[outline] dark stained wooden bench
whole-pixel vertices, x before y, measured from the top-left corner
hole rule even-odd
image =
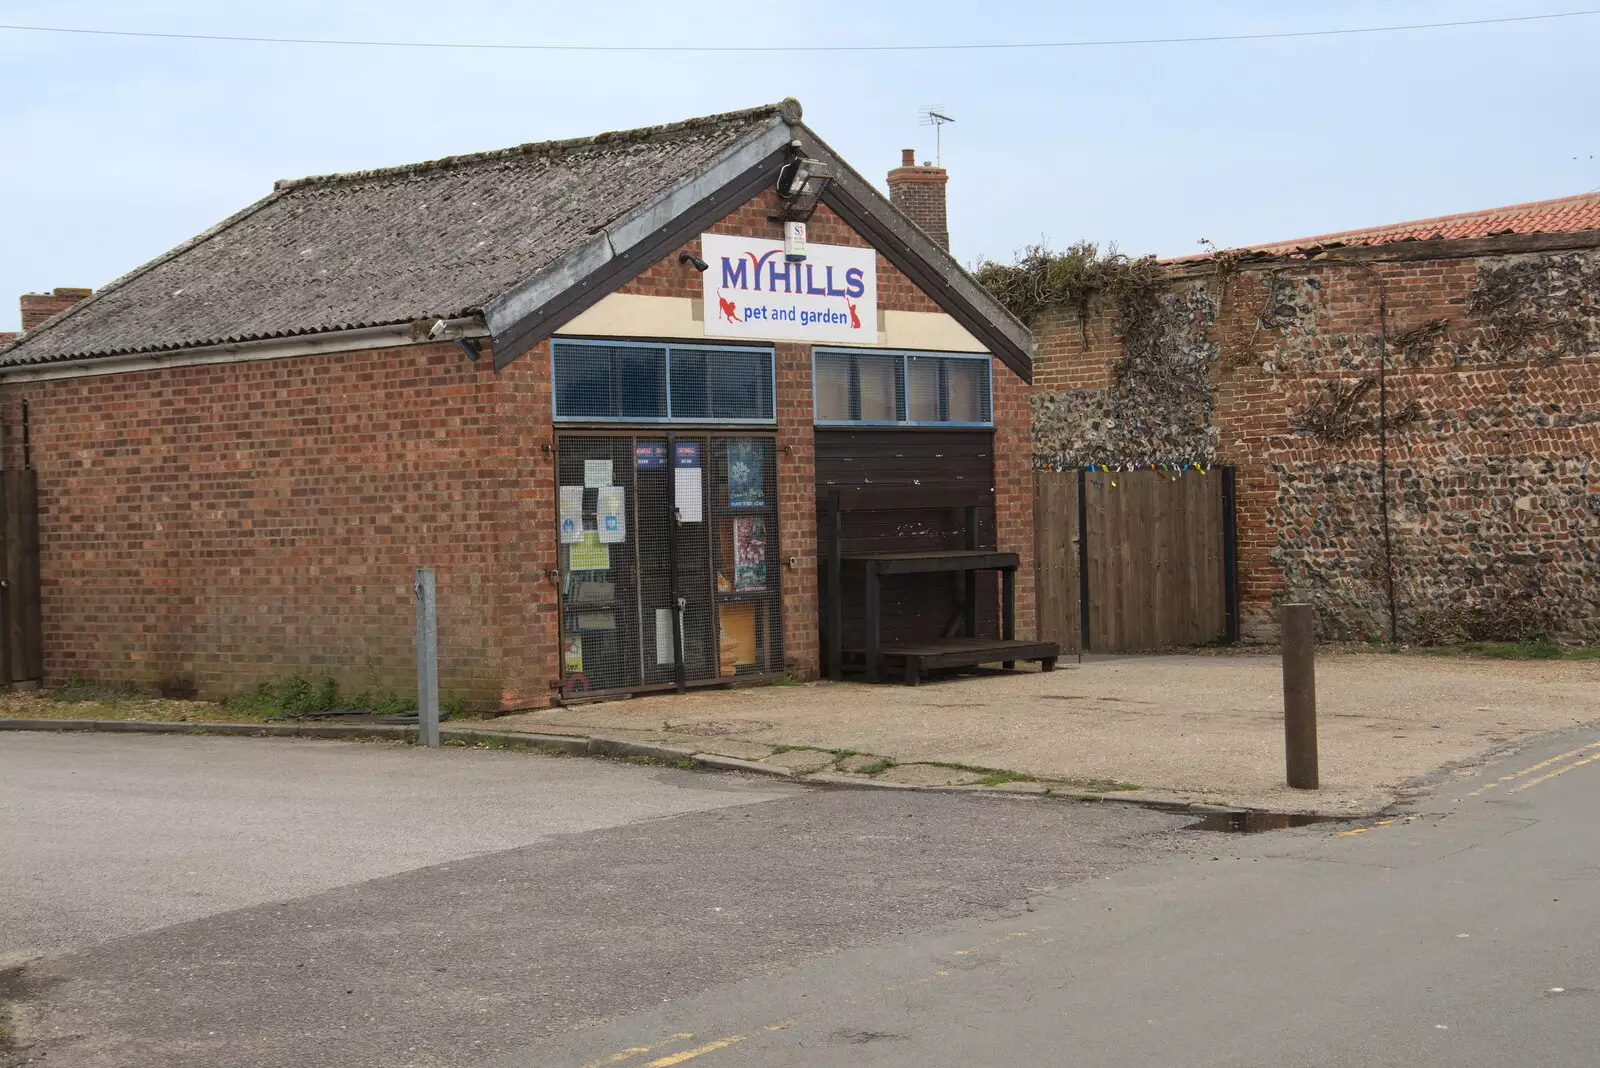
[[[1019,661],[1038,660],[1044,670],[1053,670],[1060,648],[1054,643],[1015,640],[1015,573],[1021,562],[1018,554],[977,548],[977,515],[980,507],[992,501],[992,495],[945,488],[889,487],[831,488],[826,494],[830,531],[828,647],[830,678],[841,679],[846,665],[862,669],[868,681],[879,681],[885,667],[897,669],[908,685],[917,685],[930,670],[1000,663],[1009,670]],[[887,575],[960,572],[964,575],[963,636],[883,643],[881,639],[881,579]],[[954,508],[963,513],[965,549],[882,550],[847,554],[842,551],[843,517],[846,512]],[[843,648],[843,589],[846,570],[861,575],[864,586],[864,641],[862,649]],[[993,569],[1001,574],[1001,615],[999,638],[981,638],[978,634],[977,573]]]

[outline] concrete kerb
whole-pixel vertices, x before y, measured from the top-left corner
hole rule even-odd
[[[404,725],[370,725],[176,722],[53,718],[0,718],[0,731],[76,731],[149,734],[202,734],[259,737],[294,737],[339,740],[384,740],[416,744],[417,728]],[[556,750],[568,756],[588,756],[615,759],[644,759],[671,765],[687,760],[707,769],[745,772],[793,780],[791,769],[660,745],[615,738],[441,728],[440,742],[491,743],[521,750]]]
[[[951,793],[1022,799],[1050,799],[1092,804],[1115,804],[1174,813],[1212,814],[1257,811],[1243,808],[1190,802],[1113,797],[1041,784],[1046,789],[1023,792],[980,785],[919,786],[824,772],[798,777],[793,769],[663,745],[602,736],[560,735],[442,728],[441,742],[484,743],[520,750],[556,751],[565,755],[618,759],[641,759],[673,766],[683,761],[708,770],[757,774],[825,788],[834,788]],[[355,725],[283,723],[194,723],[127,720],[93,720],[58,718],[0,718],[0,731],[76,731],[151,734],[203,734],[233,736],[322,738],[332,740],[383,740],[416,744],[417,729],[406,725]],[[1347,816],[1353,820],[1384,814],[1380,812]]]

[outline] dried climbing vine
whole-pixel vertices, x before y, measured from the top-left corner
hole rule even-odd
[[[1377,385],[1377,377],[1369,373],[1347,384],[1344,380],[1335,380],[1324,383],[1312,400],[1290,418],[1290,427],[1298,432],[1315,435],[1332,444],[1346,444],[1379,432],[1380,418],[1366,398]],[[1424,414],[1421,403],[1414,398],[1388,414],[1386,422],[1390,432],[1402,430],[1420,421]]]
[[[974,275],[1017,319],[1029,324],[1038,313],[1050,307],[1065,307],[1077,313],[1080,325],[1087,322],[1103,297],[1115,301],[1120,318],[1127,319],[1131,310],[1153,301],[1162,284],[1161,270],[1154,256],[1130,257],[1112,247],[1103,254],[1093,242],[1078,242],[1058,254],[1039,244],[1024,248],[1014,264],[1007,265],[992,261],[981,262]]]

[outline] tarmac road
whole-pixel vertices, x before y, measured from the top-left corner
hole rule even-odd
[[[1588,1068],[1600,1061],[1600,768],[1600,731],[1572,733],[1440,789],[1414,806],[1414,818],[1212,839],[1212,849],[1171,856],[1032,899],[1032,911],[1014,920],[968,922],[807,963],[776,978],[740,983],[541,1044],[495,1062],[499,1067],[603,1065],[767,1068],[837,1065],[889,1068],[968,1065],[1235,1066],[1286,1068],[1461,1068],[1518,1064]]]
[[[1571,733],[1433,790],[1400,818],[1243,836],[1179,829],[1188,819],[1119,807],[929,794],[812,791],[731,777],[505,753],[439,752],[289,741],[44,735],[0,737],[1,829],[31,870],[42,865],[61,916],[82,915],[84,900],[110,902],[123,932],[54,927],[53,908],[30,910],[34,942],[54,936],[59,947],[0,980],[26,1042],[21,1063],[75,1066],[433,1066],[687,1068],[1045,1064],[1454,1068],[1523,1063],[1564,1068],[1594,1064],[1600,969],[1600,730]],[[139,913],[139,898],[170,895],[173,883],[129,863],[140,854],[182,857],[216,893],[178,923]],[[434,797],[426,842],[362,855],[349,841],[392,827],[399,843],[416,828],[394,801],[410,792]],[[0,871],[5,902],[27,879]],[[264,867],[292,873],[252,891]],[[16,911],[0,913],[8,948]]]
[[[0,955],[0,991],[23,1047],[10,1060],[66,1068],[474,1065],[582,1029],[601,1042],[605,1025],[742,981],[768,982],[797,965],[956,922],[1018,915],[1028,897],[1172,853],[1183,818],[1121,807],[929,794],[815,790],[757,779],[516,753],[307,741],[167,736],[0,734]]]

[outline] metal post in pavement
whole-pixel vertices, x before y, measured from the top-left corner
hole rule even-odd
[[[1316,725],[1316,696],[1314,658],[1316,612],[1310,604],[1287,604],[1282,609],[1281,634],[1287,786],[1298,789],[1317,789],[1319,785]]]
[[[414,574],[416,601],[416,642],[418,681],[418,739],[420,744],[436,748],[440,744],[437,655],[436,586],[435,573],[433,568],[416,568]]]

